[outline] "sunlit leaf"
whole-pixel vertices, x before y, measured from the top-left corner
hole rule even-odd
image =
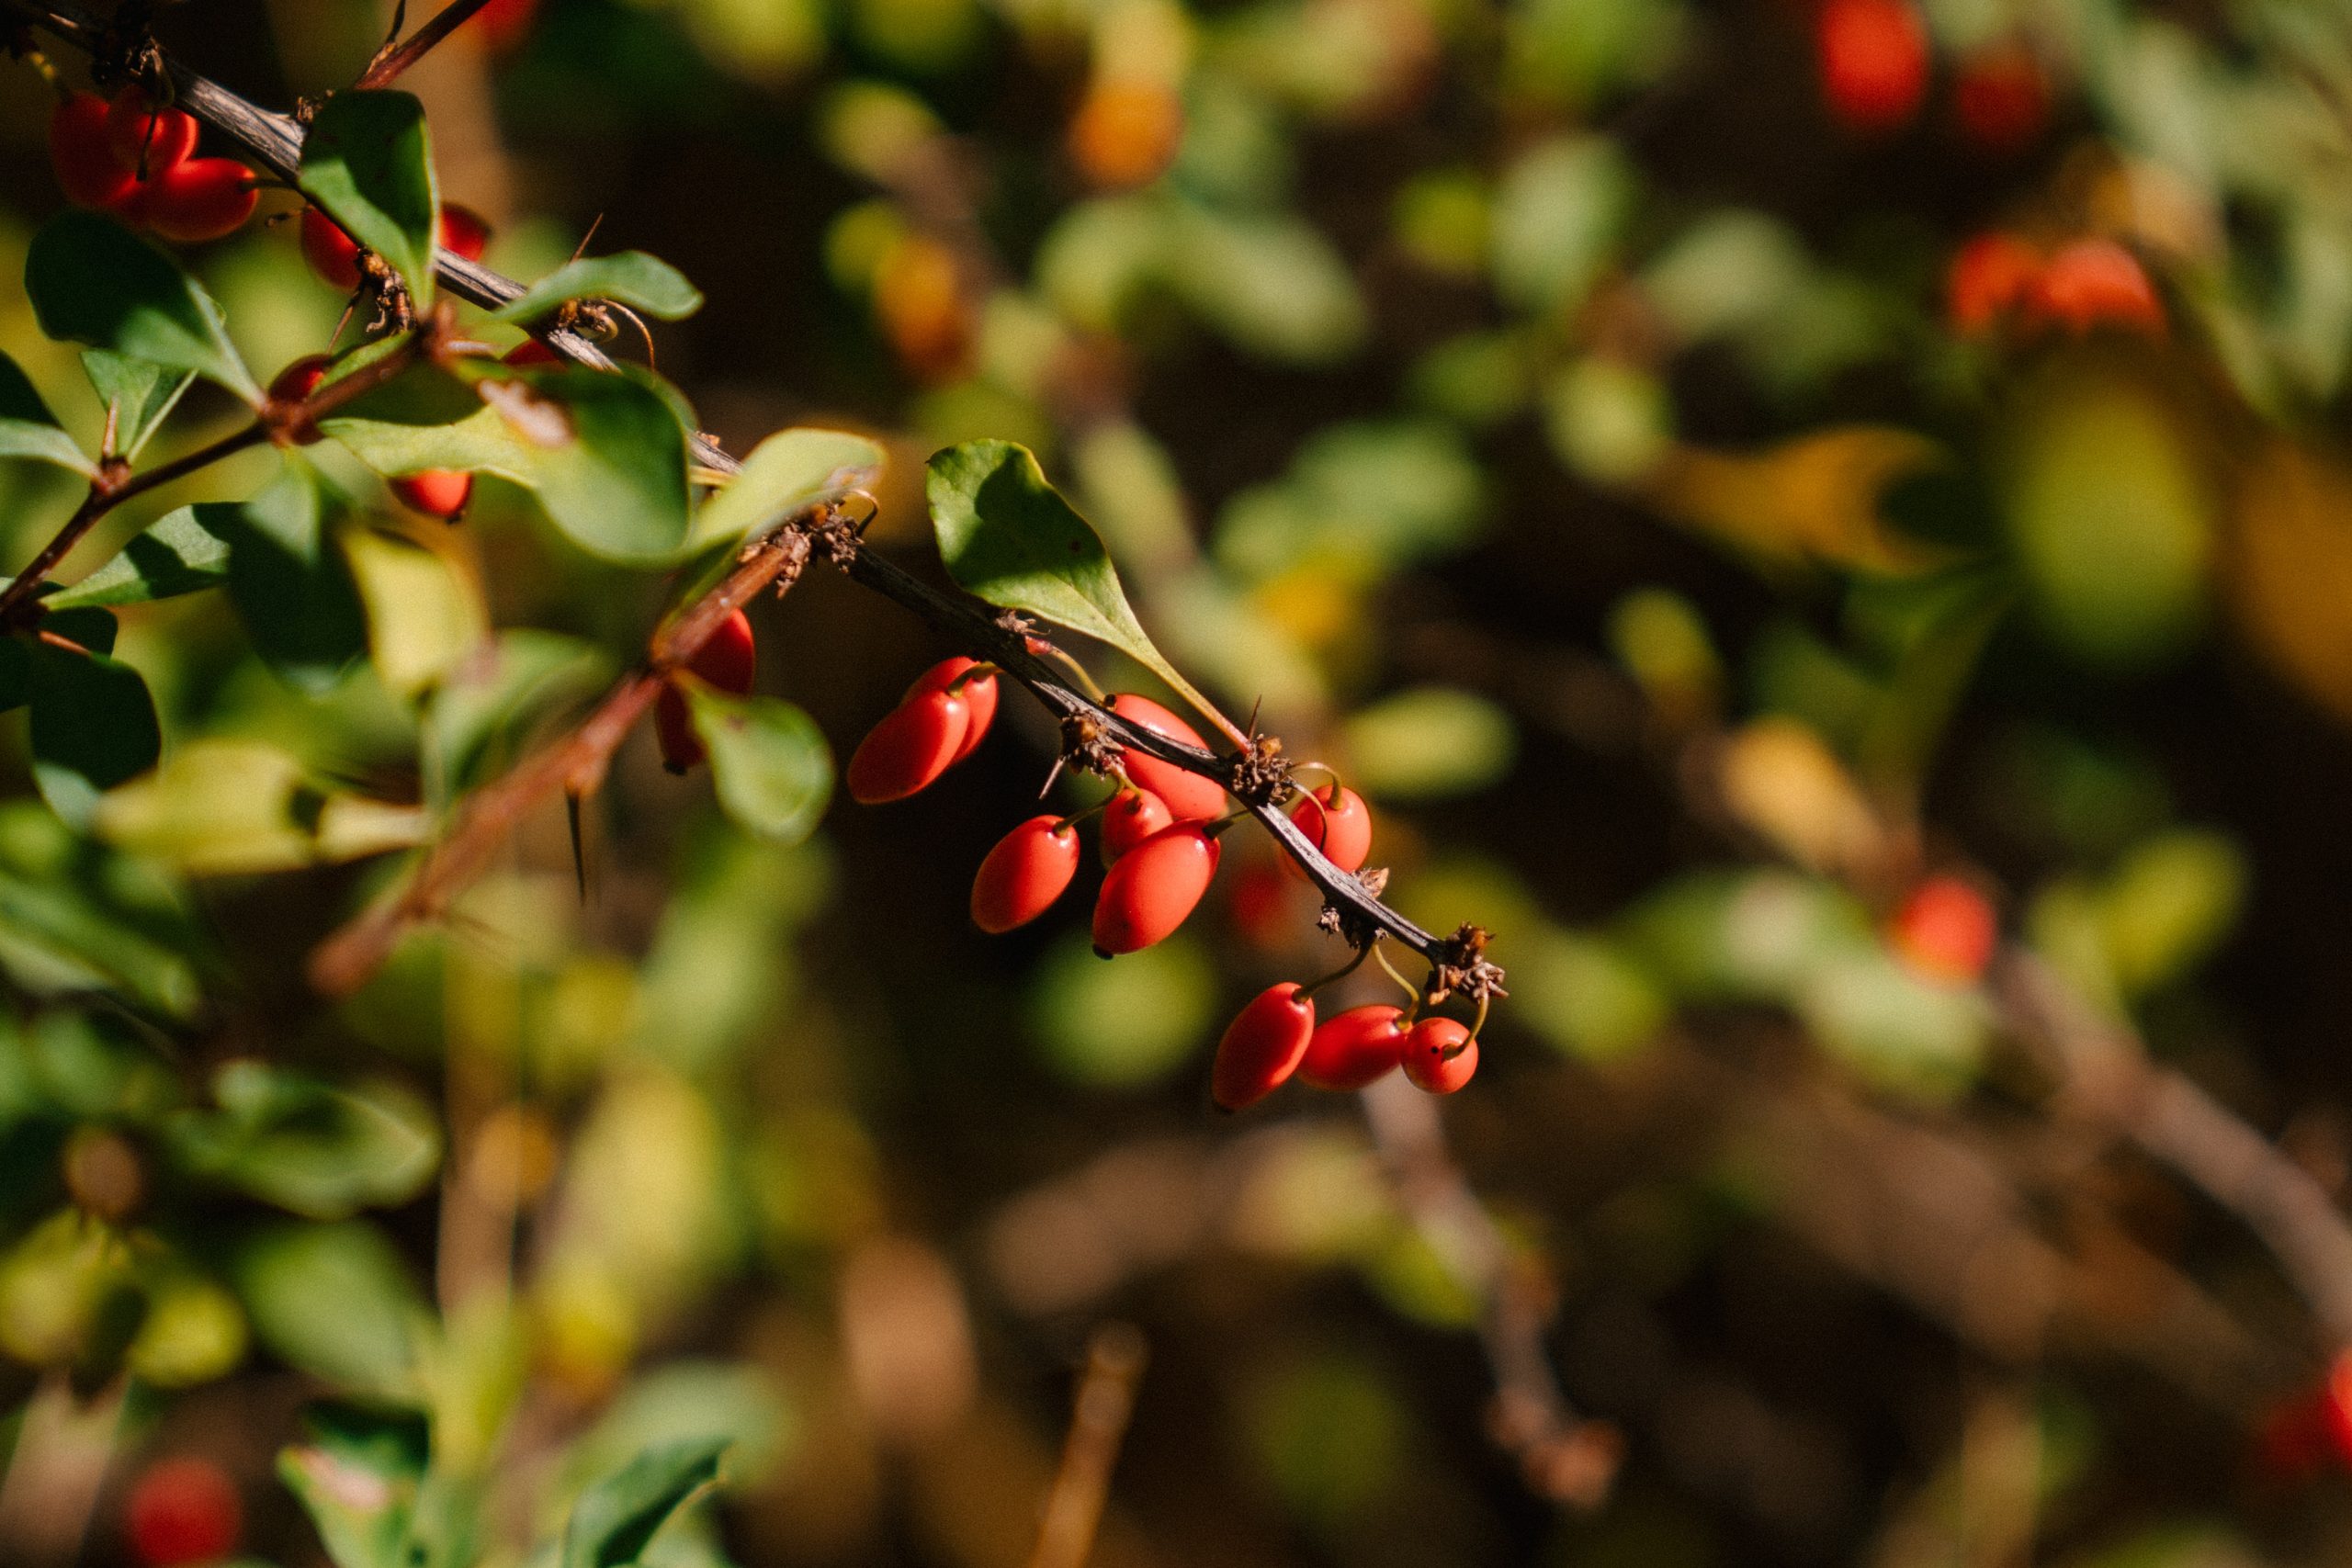
[[[99,401],[113,416],[115,454],[129,459],[136,456],[195,379],[193,371],[171,368],[103,349],[88,347],[80,356]]]
[[[441,680],[479,649],[489,633],[488,612],[475,585],[433,551],[381,533],[355,529],[345,541],[347,560],[366,612],[371,658],[380,681],[396,696],[412,697]]]
[[[763,439],[744,461],[743,470],[703,503],[695,520],[694,537],[698,547],[749,538],[833,491],[876,482],[885,459],[883,448],[873,440],[843,432],[808,428],[781,431]]]
[[[409,1093],[382,1084],[354,1091],[305,1078],[259,1060],[244,1059],[226,1064],[213,1077],[214,1109],[185,1112],[169,1130],[172,1151],[190,1169],[311,1219],[341,1219],[365,1207],[395,1205],[415,1195],[437,1168],[441,1144],[434,1112]]]
[[[676,268],[646,253],[633,251],[571,261],[531,286],[520,296],[493,313],[500,320],[529,323],[570,300],[593,299],[607,300],[662,320],[680,320],[695,312],[704,298]]]
[[[696,682],[686,686],[695,728],[708,751],[714,786],[720,805],[739,826],[760,837],[788,844],[805,839],[821,818],[832,787],[832,758],[821,730],[804,710],[779,698],[763,696],[733,697]]]
[[[295,1367],[344,1387],[372,1392],[395,1391],[404,1384],[416,1331],[430,1319],[428,1310],[397,1250],[380,1230],[364,1220],[290,1224],[264,1232],[246,1246],[237,1259],[236,1281],[258,1337],[276,1354]]]
[[[1934,464],[1939,449],[1923,436],[1883,427],[1856,426],[1824,429],[1758,453],[1734,455],[1682,446],[1649,475],[1645,492],[1667,516],[1722,539],[1765,562],[1792,563],[1808,559],[1871,571],[1900,572],[1924,570],[1943,558],[1940,554],[1893,533],[1880,510],[1880,499],[1897,479]]]
[[[420,310],[430,306],[434,291],[434,262],[439,225],[439,199],[424,107],[413,96],[398,91],[349,89],[330,96],[319,111],[303,143],[300,181],[303,192],[362,247],[376,252],[407,286],[413,305]]]
[[[162,517],[126,543],[121,551],[75,583],[43,601],[51,611],[86,606],[109,606],[153,601],[201,591],[224,583],[229,578],[229,544],[205,528],[194,507],[182,507]]]

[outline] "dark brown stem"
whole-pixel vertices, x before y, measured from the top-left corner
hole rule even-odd
[[[483,7],[489,0],[454,0],[402,41],[386,44],[369,62],[354,85],[361,90],[381,87],[395,79]]]

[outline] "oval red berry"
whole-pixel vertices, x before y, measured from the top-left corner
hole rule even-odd
[[[743,609],[732,609],[686,664],[693,672],[713,687],[736,696],[750,693],[756,678],[757,660],[753,630]]]
[[[66,197],[75,205],[92,209],[107,209],[132,194],[136,176],[113,157],[108,143],[108,105],[92,94],[75,94],[59,103],[51,115],[48,146],[53,171]]]
[[[684,692],[675,683],[664,683],[656,700],[655,728],[662,766],[673,773],[683,774],[703,762],[707,752],[694,727],[690,705]]]
[[[469,208],[452,203],[445,203],[441,209],[439,232],[440,247],[468,261],[478,261],[485,252],[490,236],[490,229],[486,220]]]
[[[956,760],[968,723],[968,706],[959,694],[931,691],[908,699],[874,727],[853,756],[845,775],[852,797],[862,804],[879,804],[909,797],[934,782]]]
[[[434,469],[390,480],[390,489],[404,506],[424,514],[451,522],[460,519],[469,500],[473,482],[472,474],[464,471]]]
[[[1983,975],[1998,942],[1998,919],[1985,897],[1976,887],[1957,876],[1940,875],[1925,879],[1910,894],[1890,920],[1888,936],[1897,952],[1914,967],[1938,980],[1959,985],[1973,984]]]
[[[339,291],[351,292],[359,285],[358,246],[334,220],[314,208],[305,208],[300,220],[300,244],[302,253],[315,274]]]
[[[185,160],[143,182],[139,214],[147,226],[164,238],[181,243],[200,243],[220,239],[239,229],[251,218],[258,203],[258,183],[249,168],[232,158],[209,157]]]
[[[1883,132],[1901,126],[1916,113],[1927,89],[1929,62],[1928,40],[1924,22],[1909,0],[1826,0],[1816,17],[1816,46],[1825,96],[1834,117],[1848,129],[1862,132]]]
[[[1079,863],[1079,840],[1075,829],[1052,814],[1043,814],[1021,823],[992,848],[979,868],[971,892],[970,909],[974,923],[984,931],[1000,934],[1032,921],[1046,911],[1069,887]]]
[[[153,107],[144,88],[132,84],[119,90],[107,107],[107,136],[108,151],[120,168],[153,179],[187,159],[195,151],[200,128],[192,117],[176,108]]]
[[[2164,306],[2143,266],[2132,252],[2109,240],[2082,240],[2060,249],[2041,270],[2024,302],[2030,318],[2079,335],[2106,325],[2160,336],[2167,324]]]
[[[1236,1111],[1261,1099],[1286,1081],[1298,1067],[1315,1031],[1316,1010],[1311,998],[1302,996],[1296,982],[1283,982],[1260,994],[1233,1020],[1219,1042],[1212,1070],[1212,1098],[1220,1108]]]
[[[1125,753],[1124,764],[1130,782],[1159,795],[1177,820],[1205,820],[1223,814],[1227,796],[1217,783],[1136,750]],[[1110,699],[1109,710],[1137,727],[1182,744],[1207,750],[1200,735],[1193,728],[1159,704],[1135,694],[1120,694]]]
[[[953,762],[961,762],[978,749],[991,725],[997,707],[999,690],[994,670],[969,676],[968,671],[980,668],[979,661],[957,655],[931,667],[910,686],[907,695],[910,697],[927,691],[945,691],[954,686],[968,706],[966,735]]]
[[[1368,807],[1357,793],[1335,782],[1321,791],[1304,794],[1291,808],[1289,817],[1337,868],[1353,873],[1365,863],[1372,838],[1372,820]],[[1305,873],[1285,856],[1284,864],[1304,879]]]
[[[177,1458],[153,1463],[133,1483],[125,1506],[126,1530],[134,1554],[150,1568],[170,1568],[219,1562],[236,1549],[242,1530],[242,1502],[234,1483],[219,1466],[201,1459]]]
[[[1159,797],[1148,791],[1130,788],[1119,793],[1102,813],[1102,841],[1107,859],[1114,861],[1174,823],[1172,814]]]
[[[1317,1089],[1344,1091],[1362,1089],[1399,1066],[1408,1037],[1399,1007],[1370,1004],[1343,1011],[1316,1027],[1298,1068],[1298,1077]]]
[[[1140,843],[1111,866],[1099,895],[1091,926],[1096,951],[1107,954],[1136,951],[1163,940],[1183,923],[1206,891],[1219,859],[1219,845],[1195,823],[1179,822]]]
[[[1478,1066],[1478,1044],[1463,1024],[1447,1018],[1427,1018],[1415,1024],[1406,1039],[1401,1060],[1406,1077],[1418,1087],[1432,1094],[1452,1094],[1469,1083]]]

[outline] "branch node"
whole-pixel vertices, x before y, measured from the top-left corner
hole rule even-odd
[[[1501,985],[1506,972],[1483,955],[1491,933],[1473,924],[1464,923],[1442,942],[1424,988],[1423,1006],[1434,1006],[1453,994],[1481,1004],[1509,994]]]

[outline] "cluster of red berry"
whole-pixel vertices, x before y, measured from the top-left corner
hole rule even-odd
[[[1152,946],[1172,934],[1202,901],[1219,864],[1221,833],[1239,818],[1227,812],[1227,791],[1216,781],[1142,752],[1126,749],[1117,759],[1118,788],[1102,805],[1070,815],[1041,813],[1017,825],[987,853],[976,875],[969,902],[973,920],[983,931],[1003,933],[1040,918],[1069,890],[1080,863],[1078,824],[1098,814],[1106,871],[1096,899],[1091,930],[1095,952],[1106,958]],[[1413,1021],[1393,1005],[1353,1008],[1317,1028],[1311,987],[1286,981],[1261,993],[1233,1021],[1220,1042],[1212,1076],[1212,1096],[1224,1109],[1238,1110],[1268,1095],[1295,1074],[1318,1088],[1360,1089],[1400,1065],[1415,1084],[1438,1094],[1460,1089],[1476,1072],[1478,1048],[1469,1029],[1436,1016]],[[850,794],[865,805],[902,799],[926,787],[976,748],[994,716],[998,697],[994,667],[958,657],[927,670],[863,741],[846,769]],[[1371,813],[1359,795],[1334,780],[1319,792],[1301,792],[1290,818],[1336,867],[1350,873],[1363,866],[1372,843]],[[1205,750],[1199,732],[1161,705],[1136,694],[1117,694],[1106,705],[1118,718],[1172,741]]]
[[[1928,96],[1932,64],[1928,32],[1915,0],[1826,0],[1815,17],[1815,44],[1824,95],[1833,117],[1849,130],[1871,135],[1895,130],[1913,120]],[[1959,130],[1969,142],[1990,152],[2010,153],[2035,141],[2048,124],[2050,88],[2044,70],[2036,53],[2015,39],[2002,39],[1973,51],[1958,63],[1953,79],[1952,110]]]
[[[132,1554],[148,1568],[196,1568],[225,1561],[238,1547],[243,1529],[243,1506],[234,1481],[215,1463],[198,1457],[177,1457],[160,1460],[147,1467],[133,1483],[126,1497],[122,1519]]]
[[[78,206],[107,211],[175,242],[198,243],[218,239],[236,230],[251,217],[258,202],[258,182],[251,170],[232,158],[192,156],[198,140],[198,123],[181,110],[153,103],[142,86],[124,86],[110,102],[86,93],[70,94],[52,111],[48,144],[55,175],[68,198]]]
[[[2161,336],[2168,324],[2165,307],[2145,268],[2130,250],[2109,239],[2075,239],[2051,253],[2019,235],[1996,230],[1972,238],[1955,255],[1946,275],[1947,311],[1952,329],[1962,336],[1985,336],[2006,323],[2023,335],[2055,329],[2077,335],[2106,326]]]

